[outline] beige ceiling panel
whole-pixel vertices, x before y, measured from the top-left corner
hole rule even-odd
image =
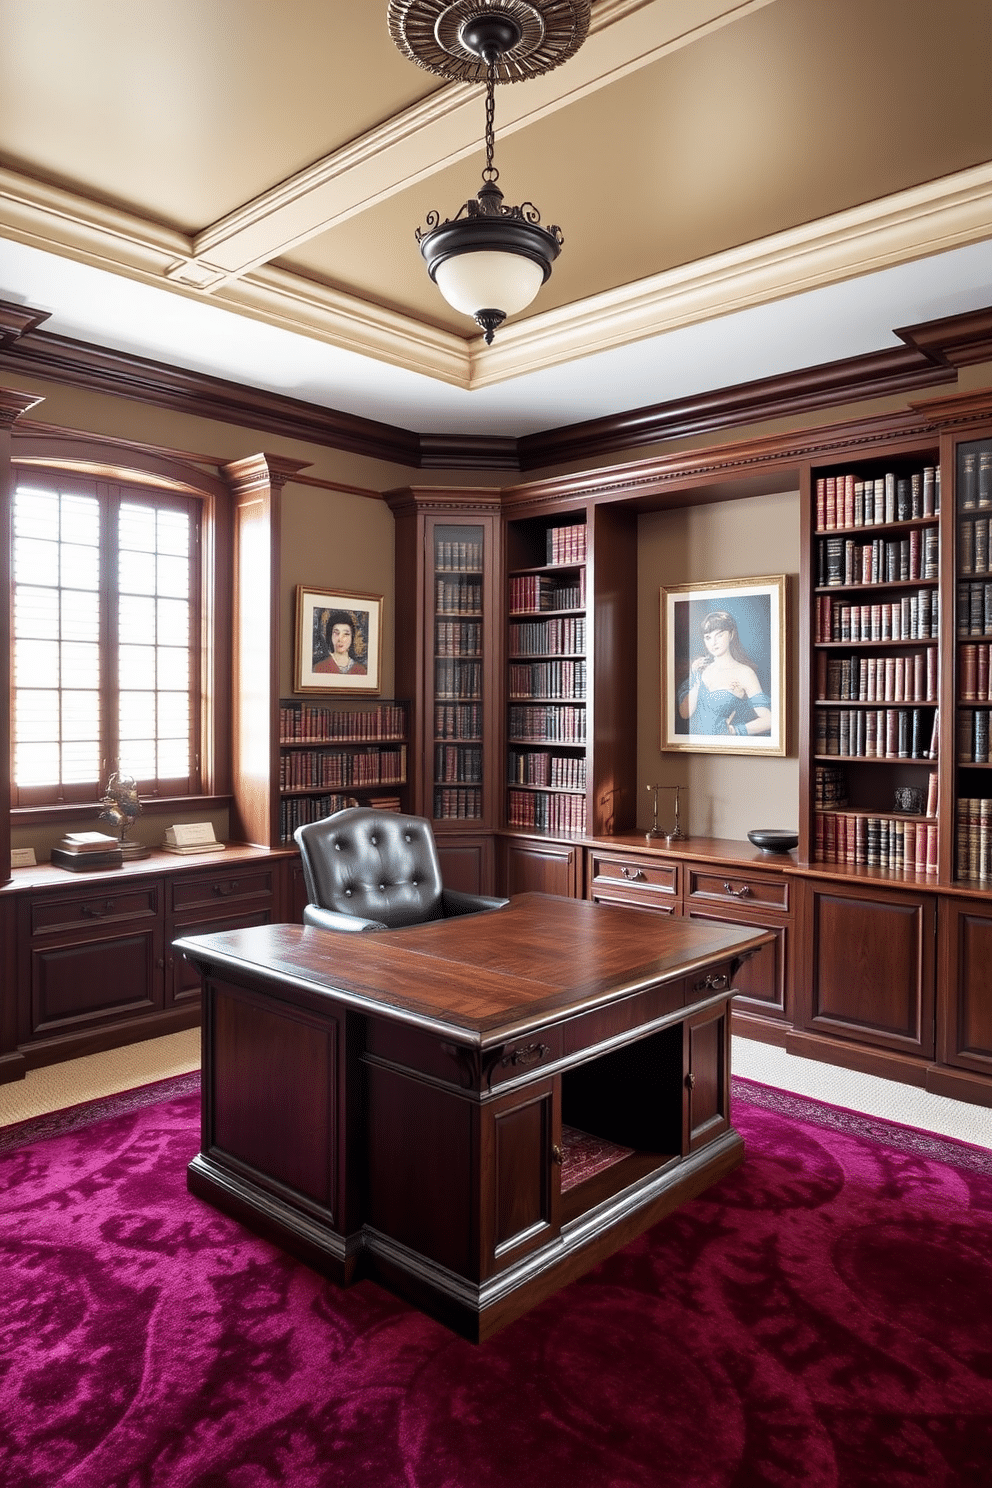
[[[393,46],[385,25],[385,0],[177,0],[163,6],[142,0],[0,0],[0,162],[192,234],[439,88],[442,82],[408,63]]]
[[[565,233],[565,246],[551,278],[530,310],[535,316],[951,173],[992,157],[992,116],[984,97],[991,9],[962,0],[945,0],[939,33],[930,26],[930,0],[831,0],[782,0],[740,21],[512,134],[497,138],[497,161],[508,203],[528,198]],[[449,217],[477,189],[484,157],[478,153],[283,255],[280,265],[460,334],[474,334],[471,321],[452,314],[428,279],[412,235],[432,207]],[[897,14],[909,23],[905,31],[892,27]],[[823,130],[823,110],[829,109],[833,128]],[[850,45],[851,26],[857,25],[857,46]]]
[[[455,83],[403,115],[391,116],[383,125],[322,160],[207,229],[197,238],[195,252],[230,275],[289,252],[293,247],[476,151],[482,136],[481,88]],[[642,67],[666,52],[693,44],[714,29],[728,26],[777,0],[599,0],[589,38],[569,64],[525,85],[502,90],[500,116],[504,134],[529,127],[533,122]]]

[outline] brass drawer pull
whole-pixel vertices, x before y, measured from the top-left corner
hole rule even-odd
[[[220,896],[228,896],[238,891],[239,885],[238,881],[229,881],[227,882],[218,882],[213,885],[213,893]]]
[[[629,881],[637,881],[645,879],[644,871],[638,868],[632,870],[625,865],[621,865],[620,871],[622,876]]]
[[[551,1051],[549,1045],[542,1043],[538,1043],[514,1049],[501,1059],[501,1067],[505,1068],[511,1065],[515,1067],[538,1061]]]
[[[694,984],[694,992],[713,991],[722,991],[729,985],[730,977],[726,974],[714,975],[711,973],[706,976],[704,981]]]
[[[82,904],[80,912],[83,916],[97,918],[102,917],[113,912],[114,906],[114,900],[107,899],[102,905],[94,904]]]
[[[725,881],[723,886],[725,891],[733,897],[744,898],[751,894],[751,889],[749,885],[745,884],[736,890],[732,887],[730,881]]]

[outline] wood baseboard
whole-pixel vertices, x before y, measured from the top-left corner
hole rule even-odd
[[[928,1065],[925,1061],[898,1053],[865,1047],[833,1038],[792,1030],[788,1030],[784,1044],[787,1052],[798,1056],[919,1087],[926,1087]]]

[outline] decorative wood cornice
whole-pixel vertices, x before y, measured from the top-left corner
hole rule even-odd
[[[518,452],[520,441],[512,437],[488,436],[454,436],[421,434],[419,438],[420,448],[419,467],[425,469],[476,469],[517,471],[522,468]]]
[[[925,418],[938,429],[957,427],[977,422],[986,422],[992,419],[992,389],[987,388],[941,399],[912,401],[909,406],[920,416]]]
[[[242,496],[257,491],[278,491],[298,472],[307,468],[310,462],[301,462],[269,454],[261,453],[229,462],[222,467],[222,473],[234,495]]]
[[[831,406],[901,393],[956,380],[956,369],[947,363],[936,364],[929,353],[909,346],[886,350],[660,404],[521,438],[518,442],[519,468],[525,470],[617,451],[664,440],[683,438],[734,426],[809,413]]]
[[[915,412],[871,416],[852,422],[788,432],[696,451],[680,452],[608,468],[532,482],[502,490],[502,509],[513,513],[522,508],[538,510],[572,501],[613,502],[643,496],[647,507],[662,507],[682,502],[684,489],[706,485],[713,488],[712,500],[751,495],[746,477],[753,476],[766,483],[768,474],[777,471],[786,479],[798,479],[798,468],[804,462],[870,455],[878,448],[894,454],[901,446],[912,447],[925,438],[936,442],[937,432],[930,419]]]
[[[992,307],[905,328],[896,329],[894,333],[910,346],[916,347],[933,360],[939,360],[956,368],[992,359]]]
[[[522,471],[591,458],[753,423],[811,414],[820,409],[887,396],[899,396],[956,381],[957,367],[992,358],[992,307],[897,331],[906,345],[523,437],[421,434],[121,352],[109,351],[40,330],[41,312],[0,302],[0,326],[23,327],[5,343],[0,337],[0,369],[135,400],[326,447],[340,449],[415,469]],[[14,417],[40,400],[16,393],[12,397],[29,397]],[[202,455],[189,457],[220,465],[224,460]],[[947,418],[953,399],[939,401]]]
[[[43,401],[41,396],[21,392],[11,389],[0,388],[0,428],[11,428],[23,414]]]
[[[11,345],[24,334],[35,329],[50,317],[50,313],[36,310],[9,302],[0,301],[0,346]]]
[[[71,386],[86,388],[182,412],[410,466],[419,463],[419,439],[415,433],[392,426],[126,353],[100,348],[36,329],[21,336],[13,346],[0,346],[0,368]]]
[[[383,498],[393,514],[422,512],[447,513],[467,511],[479,513],[484,512],[500,513],[502,506],[502,492],[498,487],[487,488],[404,487],[385,492]]]

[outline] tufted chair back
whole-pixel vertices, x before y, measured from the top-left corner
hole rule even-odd
[[[442,882],[436,847],[430,825],[425,819],[354,806],[298,829],[295,836],[301,850],[303,870],[311,904],[376,923],[376,927],[399,928],[443,917]]]

